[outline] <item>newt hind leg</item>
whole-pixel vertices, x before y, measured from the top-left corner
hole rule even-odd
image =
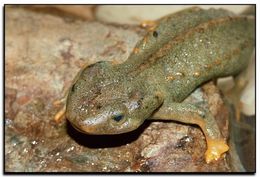
[[[221,156],[223,154],[228,151],[229,148],[225,141],[222,137],[218,127],[214,118],[211,113],[210,113],[199,108],[191,104],[183,103],[167,103],[161,107],[153,116],[151,119],[164,120],[173,120],[189,124],[195,124],[199,126],[202,130],[205,136],[207,145],[207,150],[205,153],[205,159],[208,164],[214,160],[218,160]]]

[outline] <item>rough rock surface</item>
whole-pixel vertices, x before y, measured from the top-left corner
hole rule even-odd
[[[96,22],[68,21],[60,17],[38,13],[19,8],[6,8],[5,15],[5,125],[5,172],[112,172],[193,172],[209,172],[231,171],[230,167],[225,158],[207,165],[204,159],[204,153],[206,149],[205,139],[199,127],[172,122],[151,122],[147,121],[138,129],[127,134],[104,136],[93,136],[81,134],[72,128],[68,122],[64,121],[58,124],[53,121],[53,117],[62,106],[52,104],[57,100],[61,99],[79,70],[85,65],[101,60],[109,60],[118,63],[124,61],[132,50],[135,44],[142,36],[143,32],[138,28],[128,28],[103,24]],[[218,122],[221,127],[223,136],[228,137],[228,112],[217,89],[212,83],[208,83],[202,89],[198,89],[185,101],[210,107]]]

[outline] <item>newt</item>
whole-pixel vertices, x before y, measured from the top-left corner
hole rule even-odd
[[[210,80],[220,77],[232,75],[236,75],[247,67],[248,61],[255,45],[255,19],[251,16],[236,15],[223,9],[213,9],[205,10],[195,7],[171,14],[156,21],[156,26],[150,29],[141,41],[139,41],[126,61],[120,64],[113,64],[107,61],[101,61],[85,67],[80,73],[70,88],[67,99],[65,116],[74,127],[80,131],[89,134],[119,134],[132,131],[138,128],[144,121],[149,119],[160,120],[171,120],[184,123],[198,125],[201,129],[206,139],[207,147],[205,154],[205,159],[207,163],[217,160],[230,149],[222,136],[216,123],[214,118],[210,112],[194,105],[181,102],[188,96],[198,87],[202,84]]]

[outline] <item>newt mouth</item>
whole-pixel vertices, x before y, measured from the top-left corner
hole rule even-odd
[[[84,126],[76,124],[75,124],[71,122],[69,123],[71,124],[73,128],[82,133],[87,134],[91,134],[89,135],[94,134],[92,135],[97,134],[98,134],[96,130],[96,127],[92,126],[86,126],[82,125]]]

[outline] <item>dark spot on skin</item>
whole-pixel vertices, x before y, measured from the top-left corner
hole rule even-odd
[[[96,97],[99,95],[101,95],[101,87],[93,87],[92,91],[91,89],[92,92],[95,96]]]
[[[140,99],[142,101],[144,98],[142,95]]]
[[[158,36],[158,32],[156,31],[153,32],[153,37],[157,38]]]
[[[101,109],[102,107],[99,103],[96,107],[97,109]]]
[[[158,100],[160,99],[158,95],[155,95],[155,99]]]
[[[141,99],[137,101],[138,107],[141,107],[142,103],[142,97]]]
[[[205,29],[204,27],[200,27],[200,29],[199,27],[197,31],[200,33],[202,33],[206,30]]]
[[[198,112],[199,114],[202,118],[206,118],[206,116],[205,112],[200,111]]]
[[[120,122],[123,118],[124,116],[121,114],[114,116],[113,119],[114,120],[117,122]]]

